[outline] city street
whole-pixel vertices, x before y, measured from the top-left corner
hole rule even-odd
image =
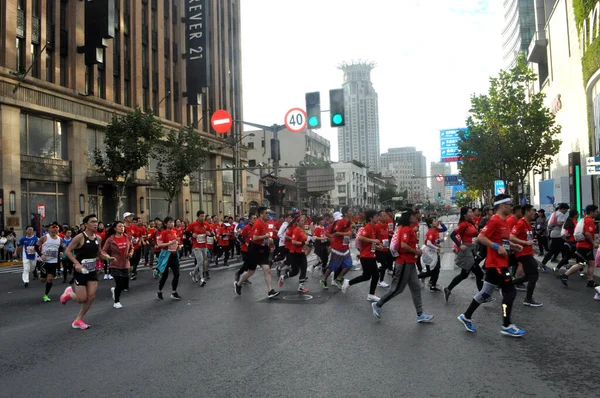
[[[545,304],[540,309],[521,306],[524,293],[519,291],[513,314],[514,322],[528,332],[522,340],[500,336],[500,300],[479,309],[473,318],[479,332],[469,335],[455,317],[467,308],[476,287],[471,277],[458,286],[446,304],[443,295],[422,291],[426,311],[436,316],[432,324],[417,324],[408,290],[384,306],[381,321],[376,321],[366,299],[367,283],[353,286],[346,296],[332,286],[327,293],[319,288],[317,275],[309,274],[310,300],[298,301],[297,278],[287,281],[279,298],[268,300],[261,270],[250,279],[254,284],[244,287],[241,298],[234,294],[232,284],[235,266],[213,271],[205,288],[191,283],[187,264],[181,274],[179,291],[184,300],[177,302],[166,297],[162,302],[156,299],[156,282],[146,270],[122,297],[123,310],[113,309],[110,294],[111,281],[100,281],[97,297],[85,320],[93,327],[86,331],[72,329],[70,324],[80,308],[73,301],[62,307],[57,298],[66,286],[58,282],[51,293],[52,303],[42,303],[43,286],[35,280],[24,290],[19,273],[0,274],[0,381],[2,397],[110,396],[169,397],[185,396],[226,397],[326,396],[397,397],[503,397],[507,396],[574,397],[593,397],[600,388],[600,349],[597,343],[600,302],[592,301],[593,291],[585,287],[584,278],[573,277],[567,290],[552,274],[542,274],[535,298]],[[440,285],[447,285],[457,270],[442,270]]]

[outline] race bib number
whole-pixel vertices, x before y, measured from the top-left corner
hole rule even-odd
[[[82,273],[88,274],[87,273],[97,270],[96,269],[96,260],[95,258],[93,259],[85,259],[81,261],[82,267]]]
[[[36,253],[35,248],[35,246],[27,246],[26,250],[27,254],[30,254],[31,255]]]
[[[529,241],[533,241],[533,233],[530,231],[528,231],[526,235],[526,240]]]
[[[212,237],[207,237],[207,244],[209,245],[213,245],[214,243],[214,238]]]
[[[132,242],[134,245],[138,243],[139,239],[137,238],[132,238]]]
[[[389,232],[393,232],[393,228],[394,224],[392,223],[388,223],[388,230]]]
[[[510,243],[508,239],[502,239],[502,243],[501,244],[502,246],[505,250],[510,251]]]
[[[204,244],[202,243],[206,243],[206,234],[200,234],[202,235],[197,235],[197,238],[196,236],[197,243]]]
[[[349,245],[350,241],[350,237],[348,236],[344,236],[343,239],[343,245]]]
[[[57,259],[58,257],[58,250],[54,249],[48,249],[43,253],[46,257],[47,260],[53,259]]]
[[[274,225],[272,224],[268,224],[268,229],[273,230],[274,229]]]
[[[228,241],[229,239],[229,235],[224,235],[222,239],[225,241]]]
[[[385,248],[389,248],[389,241],[388,239],[384,239],[382,243],[383,247]]]

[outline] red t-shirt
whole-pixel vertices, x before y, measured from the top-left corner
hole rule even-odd
[[[482,217],[480,216],[475,216],[477,217],[473,217],[473,221],[474,225],[478,228],[480,222]],[[461,236],[462,238],[462,235]]]
[[[439,230],[436,228],[429,228],[427,233],[426,234],[425,243],[426,245],[428,241],[435,245],[436,245],[439,238]]]
[[[136,250],[142,247],[141,246],[140,238],[142,235],[141,230],[142,232],[142,229],[137,227],[137,225],[132,224],[130,225],[125,227],[125,231],[128,236],[132,241],[133,249]]]
[[[174,240],[176,241],[178,240],[177,236],[177,232],[174,228],[172,229],[165,229],[159,233],[159,239],[162,244],[170,242]],[[177,242],[167,247],[166,249],[171,252],[176,252],[178,249],[178,244]]]
[[[413,226],[404,226],[400,228],[399,234],[400,240],[400,244],[403,242],[407,244],[410,248],[416,248],[418,243],[418,239],[415,231]],[[398,264],[411,263],[416,263],[415,254],[407,251],[403,249],[400,245],[398,249],[399,256],[395,260]]]
[[[275,229],[275,221],[273,220],[268,220],[267,223],[267,229],[269,233],[271,238],[275,238],[277,234],[278,230]]]
[[[509,241],[510,233],[506,220],[497,215],[493,215],[482,230],[481,233],[494,243],[501,245],[508,251],[510,250],[510,245]],[[485,268],[500,268],[508,266],[508,256],[503,257],[498,254],[496,250],[495,250],[490,247],[487,248],[487,258],[485,262]]]
[[[573,226],[574,227],[567,229],[566,227],[565,229],[568,235],[566,235],[563,237],[567,242],[571,243],[575,243],[574,232],[576,225],[578,222],[577,218],[575,217],[572,218]]]
[[[248,224],[246,224],[241,230],[241,236],[244,243],[241,246],[241,251],[244,252],[248,252],[249,250],[248,245],[251,240],[252,236],[251,235],[253,227],[252,225]]]
[[[528,241],[533,241],[532,227],[530,223],[525,220],[525,218],[521,218],[517,223],[511,230],[511,234],[516,236],[519,240]],[[523,250],[514,254],[517,258],[529,255],[534,256],[533,247],[529,245],[523,245]]]
[[[389,242],[390,244],[388,225],[387,223],[381,223],[379,222],[374,225],[375,238],[381,240],[383,248],[377,247],[376,251],[382,251],[386,252],[389,251]],[[385,246],[387,242],[387,248]]]
[[[194,248],[206,248],[207,235],[211,226],[208,223],[195,221],[190,223],[186,229],[186,231],[193,232],[191,233],[196,234],[196,239],[192,236],[191,240]]]
[[[387,225],[388,235],[388,239],[391,240],[391,238],[394,232],[394,224],[393,220],[388,220]]]
[[[519,221],[513,215],[509,215],[505,220],[510,231],[512,231],[512,230],[517,223]]]
[[[296,227],[293,231],[292,236],[292,240],[295,241],[302,242],[306,243],[307,239],[307,236],[305,232],[302,228],[298,228]],[[292,244],[291,246],[292,246],[291,252],[294,253],[302,253],[303,247],[305,246],[301,245],[296,245]]]
[[[331,234],[332,232],[333,237],[331,245],[332,249],[341,252],[346,252],[349,248],[350,236],[342,236],[334,235],[335,232],[342,232],[342,233],[350,231],[352,227],[350,223],[344,218],[342,218],[335,223],[335,227],[333,224]]]
[[[360,258],[375,258],[375,252],[371,251],[373,243],[369,242],[361,241],[362,248],[360,252]],[[371,239],[377,239],[373,225],[370,222],[363,227],[361,236]]]
[[[175,227],[176,232],[179,242],[180,247],[183,243],[183,235],[185,231],[185,230],[183,226],[179,227]]]
[[[324,227],[318,226],[316,226],[313,231],[313,233],[314,237],[321,238],[325,236],[325,231]],[[322,241],[320,242],[324,242],[326,241]]]
[[[460,236],[461,242],[466,243],[473,243],[473,239],[478,235],[478,231],[476,226],[471,223],[467,221],[461,221],[458,225],[454,230],[455,233]]]
[[[255,240],[253,237],[256,236],[263,236],[267,234],[268,230],[267,226],[261,219],[257,219],[254,224],[252,231],[252,240],[256,245],[263,245],[264,243],[264,239],[259,239]]]
[[[296,225],[288,225],[287,229],[286,229],[284,234],[285,238],[284,247],[290,251],[291,252],[293,248],[293,246],[291,242],[294,230],[296,229]]]
[[[587,216],[584,217],[584,222],[583,233],[590,233],[593,237],[595,233],[595,226],[594,221],[591,217]],[[589,242],[586,237],[586,239],[585,240],[576,242],[576,247],[578,248],[593,249],[593,244]]]
[[[115,235],[114,240],[118,247],[121,252],[122,255],[125,255],[125,251],[127,247],[127,237],[124,235],[118,238]]]
[[[155,244],[156,244],[156,228],[148,228],[147,231],[147,239]]]
[[[230,243],[228,242],[231,238],[231,226],[226,226],[224,223],[217,231],[217,233],[218,245],[222,247],[228,247]]]

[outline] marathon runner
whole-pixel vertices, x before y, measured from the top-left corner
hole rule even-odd
[[[58,235],[60,225],[55,221],[50,224],[48,233],[40,238],[37,244],[37,248],[42,264],[40,276],[40,281],[45,284],[45,293],[43,297],[43,302],[50,302],[51,300],[49,296],[50,291],[53,285],[53,280],[57,273],[57,269],[60,265],[59,261],[60,255],[63,250],[61,239]]]

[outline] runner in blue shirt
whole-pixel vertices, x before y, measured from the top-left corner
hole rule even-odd
[[[27,288],[29,284],[29,275],[32,270],[35,270],[37,254],[35,248],[39,240],[37,236],[35,236],[32,226],[27,226],[26,231],[26,235],[22,237],[17,243],[17,247],[20,248],[22,247],[23,271],[22,278],[25,288]]]

